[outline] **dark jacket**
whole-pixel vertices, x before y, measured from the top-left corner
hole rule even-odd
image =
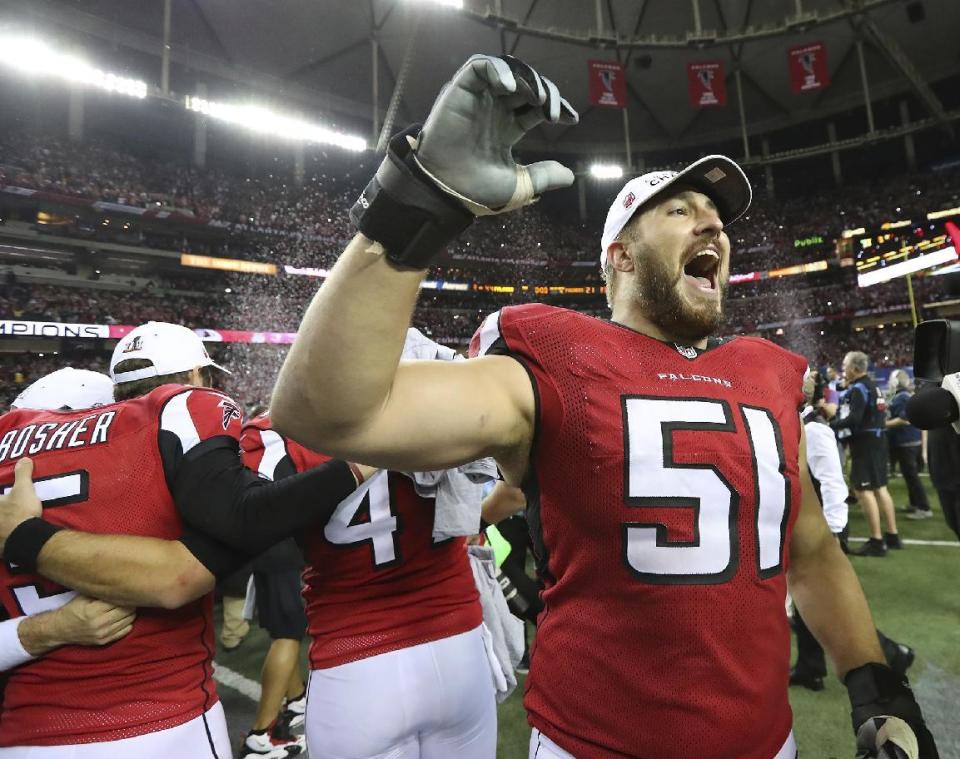
[[[843,397],[837,414],[829,425],[836,431],[848,429],[853,439],[871,437],[880,438],[885,432],[885,404],[879,395],[875,384],[869,376],[865,375],[851,382]]]

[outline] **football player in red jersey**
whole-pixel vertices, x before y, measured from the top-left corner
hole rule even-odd
[[[530,757],[681,759],[792,759],[796,754],[788,699],[789,631],[783,605],[787,586],[848,687],[860,756],[937,757],[936,748],[905,679],[886,666],[859,582],[826,526],[807,472],[798,408],[804,360],[762,339],[711,339],[719,324],[731,250],[724,226],[745,212],[752,193],[736,163],[716,155],[676,172],[654,172],[630,181],[611,206],[601,243],[613,311],[610,322],[543,305],[510,307],[486,320],[473,345],[481,357],[459,364],[399,363],[404,328],[430,260],[479,214],[507,212],[574,180],[572,172],[552,160],[518,167],[510,149],[527,131],[544,122],[575,123],[577,116],[551,82],[514,57],[473,56],[439,95],[422,129],[410,128],[393,139],[385,161],[350,213],[360,232],[348,246],[308,310],[274,389],[273,416],[277,429],[306,445],[392,468],[435,468],[493,454],[509,484],[524,486],[545,591],[524,702],[533,728]]]
[[[18,616],[0,621],[0,673],[19,666],[64,645],[106,645],[130,633],[136,610],[77,595],[56,608],[29,615]],[[108,376],[96,372],[65,367],[38,379],[18,395],[10,408],[70,410],[105,405],[113,402],[113,384]]]
[[[496,755],[497,715],[493,682],[481,630],[482,613],[463,538],[434,539],[434,499],[419,496],[410,477],[397,471],[381,471],[342,502],[328,521],[301,536],[308,565],[303,577],[309,631],[312,636],[306,722],[307,751],[314,757],[358,757],[491,759]],[[278,435],[265,415],[246,424],[241,442],[246,465],[273,480],[316,467],[330,459]]]
[[[0,418],[0,490],[14,481],[14,493],[0,497],[0,536],[5,563],[0,567],[0,603],[6,616],[15,617],[64,604],[74,595],[68,588],[118,604],[161,608],[141,608],[130,633],[108,648],[64,646],[11,671],[0,719],[0,757],[91,759],[124,754],[151,759],[231,757],[224,716],[212,680],[213,631],[211,591],[216,577],[282,538],[328,517],[338,503],[358,486],[351,464],[337,461],[280,483],[269,483],[243,466],[239,454],[241,411],[229,397],[208,388],[205,375],[214,364],[196,334],[175,324],[147,323],[118,342],[111,365],[118,403],[77,411],[54,412],[17,409]],[[28,498],[35,461],[37,498]],[[377,470],[357,468],[361,478]]]

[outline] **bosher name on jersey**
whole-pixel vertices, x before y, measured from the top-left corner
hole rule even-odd
[[[33,455],[46,451],[87,447],[107,442],[110,427],[116,416],[116,410],[107,410],[77,419],[61,422],[34,423],[11,429],[0,438],[0,464],[27,455]]]

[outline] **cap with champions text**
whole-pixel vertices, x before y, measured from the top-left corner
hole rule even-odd
[[[113,383],[107,375],[95,371],[66,367],[50,373],[35,381],[20,393],[12,404],[11,409],[58,410],[64,409],[77,410],[112,404],[114,400],[113,393]]]
[[[230,375],[228,370],[214,362],[207,351],[201,338],[191,330],[180,325],[151,321],[134,329],[118,342],[113,352],[110,363],[110,375],[116,384],[152,377],[168,375],[191,370],[196,367],[212,366]],[[116,373],[116,366],[122,362],[131,359],[143,359],[151,362],[152,366]]]
[[[616,239],[635,213],[647,203],[678,183],[704,193],[712,200],[717,207],[721,221],[727,226],[741,216],[749,207],[752,197],[752,188],[745,174],[736,162],[722,155],[710,155],[696,161],[680,171],[657,171],[644,174],[628,181],[620,191],[608,211],[601,241],[601,266],[605,266],[607,249]]]

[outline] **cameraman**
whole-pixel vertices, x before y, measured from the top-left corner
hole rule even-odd
[[[930,477],[937,492],[943,513],[949,527],[960,540],[960,439],[951,426],[928,430],[928,457]]]
[[[885,438],[885,408],[874,382],[867,374],[869,359],[863,352],[851,351],[844,357],[842,368],[847,390],[830,425],[835,432],[849,431],[851,463],[850,479],[852,485],[863,505],[870,532],[869,541],[851,555],[878,557],[885,556],[888,548],[897,549],[902,548],[897,528],[893,502],[887,489],[888,456]],[[886,534],[881,532],[880,513],[881,508],[888,530]],[[832,408],[825,404],[824,408]]]
[[[890,387],[894,392],[889,405],[890,417],[885,421],[891,449],[907,487],[909,499],[908,519],[924,519],[932,516],[928,498],[919,477],[919,472],[922,465],[922,432],[911,424],[906,417],[906,404],[912,394],[910,376],[902,369],[898,369],[891,373]]]

